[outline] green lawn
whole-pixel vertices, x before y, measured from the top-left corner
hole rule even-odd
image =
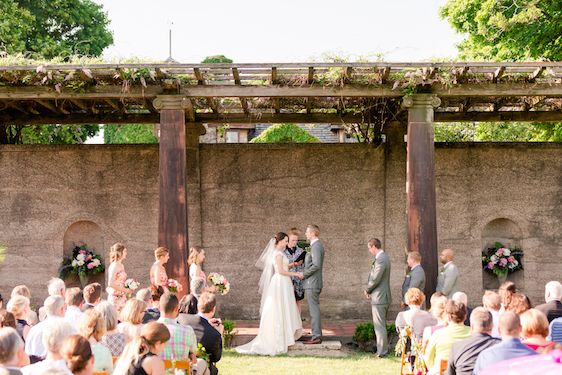
[[[383,359],[375,359],[372,354],[354,354],[348,357],[337,358],[315,357],[291,357],[286,355],[274,357],[240,355],[232,350],[226,350],[223,354],[222,358],[218,364],[219,373],[225,375],[243,374],[246,375],[253,374],[280,375],[289,374],[324,375],[339,374],[370,375],[374,374],[381,375],[397,375],[399,371],[400,360],[396,357],[392,357]]]

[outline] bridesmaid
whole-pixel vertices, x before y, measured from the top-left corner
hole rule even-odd
[[[108,296],[108,302],[112,304],[119,313],[126,303],[128,291],[125,287],[125,282],[127,278],[127,275],[122,261],[126,259],[127,255],[127,250],[123,244],[119,243],[115,243],[110,250],[110,260],[111,262],[108,271],[108,286],[107,290]]]
[[[205,251],[201,247],[195,246],[190,248],[189,257],[188,256],[189,274],[190,280],[198,278],[202,278],[205,282],[206,286],[206,276],[202,269],[202,265],[205,259]]]
[[[168,248],[163,247],[159,247],[154,251],[155,261],[150,270],[150,283],[156,287],[163,286],[164,291],[168,291],[167,285],[168,277],[164,266],[168,261],[170,257]]]

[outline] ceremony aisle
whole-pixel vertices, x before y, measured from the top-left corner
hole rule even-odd
[[[280,375],[291,374],[322,375],[343,374],[366,375],[371,375],[376,372],[377,375],[395,375],[399,372],[400,362],[399,358],[392,356],[382,359],[375,359],[372,354],[364,354],[354,353],[347,357],[339,357],[335,358],[302,356],[296,357],[285,355],[274,357],[253,356],[241,355],[232,350],[228,350],[223,353],[223,357],[217,365],[221,373],[228,374],[241,374],[250,375],[257,374]]]

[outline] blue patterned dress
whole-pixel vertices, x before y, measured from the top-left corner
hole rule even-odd
[[[296,277],[291,277],[295,294],[295,300],[299,301],[304,299],[304,293],[303,280]],[[292,248],[287,247],[284,252],[289,260],[289,264],[295,262],[304,251],[301,247],[296,246]],[[289,271],[294,272],[304,272],[304,261],[303,264],[299,266],[289,269]]]

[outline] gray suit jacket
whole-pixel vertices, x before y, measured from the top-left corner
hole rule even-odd
[[[425,286],[425,273],[421,265],[418,265],[408,273],[402,285],[402,300],[409,288],[417,288],[424,292]]]
[[[304,289],[323,289],[323,282],[322,271],[324,256],[324,248],[320,240],[318,240],[312,245],[310,252],[306,254],[305,259],[304,278]]]
[[[377,257],[376,257],[372,264],[368,279],[366,292],[371,295],[371,303],[374,305],[388,305],[391,303],[390,276],[391,265],[390,260],[386,253],[384,251]]]
[[[444,270],[439,273],[437,284],[436,291],[440,291],[449,297],[453,297],[451,296],[458,291],[457,283],[459,275],[459,271],[457,267],[452,262],[445,266]]]

